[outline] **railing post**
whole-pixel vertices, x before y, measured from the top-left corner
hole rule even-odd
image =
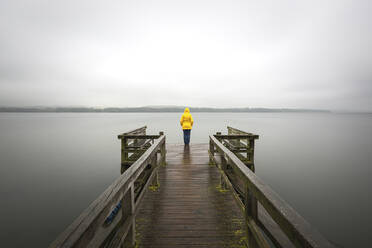
[[[245,197],[244,201],[245,209],[245,219],[247,226],[247,235],[248,247],[251,248],[259,247],[258,243],[257,243],[255,238],[253,232],[250,227],[250,221],[257,223],[258,210],[257,205],[257,200],[250,191],[248,186],[246,183],[245,190]]]
[[[125,153],[126,143],[127,141],[125,137],[122,137],[121,140],[121,164],[123,165],[125,161]]]
[[[255,172],[254,157],[255,140],[255,139],[253,137],[251,138],[246,142],[248,142],[247,145],[247,147],[249,142],[250,156],[249,154],[250,159],[249,159],[252,163],[251,169],[254,173]]]
[[[221,163],[221,168],[220,168],[224,173],[227,168],[227,162],[225,158],[224,153],[221,153],[220,155]],[[226,188],[226,183],[224,178],[221,172],[220,177],[220,183],[221,189],[226,189],[227,187]]]
[[[257,209],[257,200],[254,196],[250,191],[248,186],[246,184],[245,195],[245,209],[246,217],[248,217],[254,220],[255,221],[257,221],[258,212]]]
[[[267,241],[264,237],[260,230],[258,226],[258,202],[255,196],[254,196],[249,188],[248,183],[246,183],[245,190],[245,197],[244,201],[245,209],[245,218],[247,230],[247,239],[248,247],[251,248],[259,247],[260,248],[269,248],[270,246]]]
[[[121,174],[123,174],[126,169],[126,163],[128,159],[128,153],[126,149],[128,145],[128,140],[124,135],[121,140]]]
[[[160,164],[163,166],[167,165],[166,164],[166,147],[165,136],[164,138],[164,142],[161,146],[160,151],[161,155]],[[163,136],[164,134],[164,132],[159,132],[159,135]]]
[[[246,142],[246,147],[247,151],[246,152],[247,160],[250,161],[251,161],[250,145],[250,138],[247,138],[246,140],[247,144]]]
[[[210,140],[209,143],[209,165],[213,165],[214,163],[213,156],[214,158],[215,153],[214,146],[212,140]]]
[[[158,169],[155,173],[154,179],[153,180],[151,184],[151,186],[157,187],[159,186],[158,173]],[[157,165],[157,154],[155,154],[155,155],[151,161],[151,166],[153,170],[156,169]]]
[[[134,192],[134,184],[132,183],[129,189],[124,196],[122,202],[122,213],[123,223],[129,218],[133,218],[129,228],[129,230],[122,246],[124,248],[129,248],[134,247],[135,243],[135,234],[136,236],[135,229],[135,220],[134,215],[135,211]]]
[[[223,140],[220,138],[216,137],[219,142],[223,143]],[[221,135],[221,132],[216,132],[216,135]]]

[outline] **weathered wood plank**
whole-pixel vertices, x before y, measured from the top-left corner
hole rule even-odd
[[[248,139],[246,138],[258,139],[259,137],[259,135],[249,134],[245,134],[229,135],[216,134],[214,135],[216,138],[223,139]]]
[[[160,137],[160,135],[144,135],[140,134],[138,135],[132,134],[127,135],[123,136],[128,139],[156,139]]]
[[[144,126],[139,128],[123,133],[118,135],[119,140],[120,139],[124,137],[123,136],[131,134],[140,134],[145,135],[146,133],[147,126]]]
[[[233,195],[229,191],[219,189],[219,173],[215,168],[208,165],[208,144],[190,145],[189,150],[183,148],[184,146],[167,144],[167,166],[159,168],[159,179],[160,187],[155,191],[148,191],[143,199],[137,219],[137,238],[139,247],[239,247],[244,244],[245,229],[244,222],[244,217],[233,199]],[[174,160],[172,155],[182,155]],[[203,156],[194,156],[195,151]],[[192,164],[186,158],[193,158]]]

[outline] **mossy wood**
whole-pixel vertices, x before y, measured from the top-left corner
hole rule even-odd
[[[154,142],[154,140],[160,137],[160,135],[146,135],[147,126],[143,126],[143,127],[126,132],[117,136],[121,141],[121,174],[130,167]]]
[[[258,136],[228,126],[228,135],[222,135],[220,132],[210,136],[209,150],[210,164],[215,164],[221,173],[221,184],[232,190],[235,199],[238,205],[245,214],[245,222],[247,226],[247,239],[248,247],[270,247],[270,242],[277,247],[333,247],[333,245],[327,240],[304,219],[290,206],[282,199],[254,173],[254,141]],[[273,225],[272,220],[277,224]],[[282,230],[278,232],[278,227]]]

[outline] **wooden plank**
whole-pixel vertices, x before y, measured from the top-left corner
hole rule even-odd
[[[217,134],[213,136],[217,137],[215,138],[222,139],[248,139],[246,138],[258,139],[259,137],[259,135],[249,134],[243,134],[231,135],[227,135]]]
[[[239,129],[228,126],[227,125],[228,133],[229,135],[240,134],[245,134],[252,135],[252,133],[247,132],[240,130]]]
[[[123,137],[123,136],[131,134],[140,134],[145,135],[146,133],[147,126],[144,126],[139,128],[123,133],[118,135],[118,139],[124,138]]]
[[[183,247],[244,247],[245,226],[243,214],[233,200],[233,196],[229,191],[219,189],[219,173],[215,168],[208,165],[208,144],[196,145],[191,144],[189,150],[184,150],[184,146],[167,144],[167,167],[159,167],[159,179],[160,187],[155,191],[149,191],[145,194],[137,219],[137,238],[139,247],[170,247],[174,248]],[[182,157],[193,157],[194,152],[205,154],[204,156],[197,156],[190,164],[187,159],[183,160]],[[179,154],[178,163],[170,163],[171,154]]]
[[[259,216],[258,221],[258,225],[264,233],[268,236],[275,246],[277,248],[293,248],[295,247],[285,234],[283,232],[277,224],[266,211],[262,206],[261,204],[258,204]]]
[[[270,247],[268,243],[264,237],[261,231],[254,220],[252,219],[248,219],[247,224],[250,230],[253,235],[256,242],[260,248],[268,248]]]
[[[129,134],[131,135],[125,135],[124,137],[128,139],[157,139],[162,135],[146,135],[138,134],[140,135],[135,135]]]

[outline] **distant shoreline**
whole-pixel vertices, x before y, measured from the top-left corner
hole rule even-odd
[[[184,107],[140,107],[118,108],[111,107],[107,108],[78,107],[77,107],[0,107],[0,112],[17,113],[162,113],[167,112],[171,113],[173,112],[178,113],[184,111]],[[238,113],[315,113],[331,113],[330,110],[311,109],[307,109],[273,108],[218,108],[196,107],[190,107],[191,112],[201,112]]]

